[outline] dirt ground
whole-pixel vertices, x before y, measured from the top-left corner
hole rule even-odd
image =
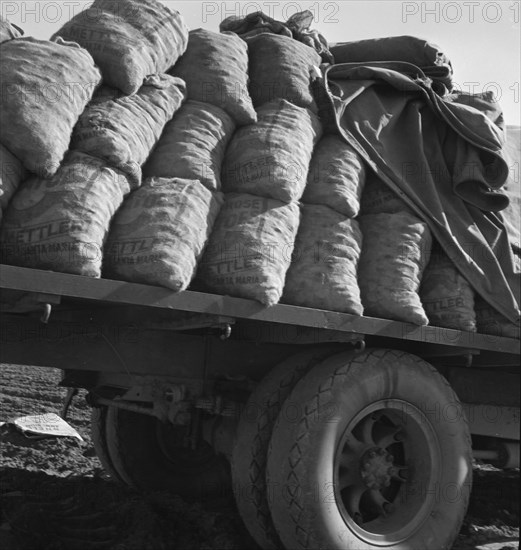
[[[11,429],[3,429],[0,436],[0,547],[6,550],[92,550],[96,549],[135,550],[255,549],[256,545],[246,532],[232,502],[213,510],[202,503],[187,503],[175,496],[158,492],[146,494],[138,493],[116,484],[103,471],[94,451],[89,432],[89,408],[82,393],[75,398],[67,420],[85,438],[83,443],[71,438],[31,440]],[[453,550],[500,550],[519,548],[519,470],[501,471],[485,464],[475,464],[474,483],[469,510]],[[60,411],[66,390],[56,387],[61,374],[54,369],[0,365],[0,422],[23,415]]]

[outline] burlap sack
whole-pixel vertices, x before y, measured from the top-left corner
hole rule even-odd
[[[27,173],[22,164],[7,148],[0,144],[0,212],[5,210],[12,197],[19,185],[26,177]]]
[[[218,218],[201,262],[198,277],[199,281],[208,291],[257,300],[267,306],[277,304],[282,294],[286,272],[290,264],[300,217],[300,209],[296,203],[285,204],[274,200],[246,194],[230,194],[225,197],[224,206]]]
[[[296,201],[300,199],[305,188],[309,166],[314,146],[321,136],[322,128],[318,117],[307,109],[296,106],[285,100],[276,100],[262,106],[257,110],[258,116],[257,124],[237,129],[227,150],[223,167],[223,188],[225,192],[234,192],[249,193],[286,202]]]
[[[125,94],[133,94],[142,86],[144,78],[148,75],[166,72],[186,50],[188,38],[188,29],[179,13],[158,0],[95,0],[91,7],[75,16],[60,29],[55,35],[78,43],[89,51],[102,72],[105,84],[119,89]]]
[[[462,276],[454,264],[438,245],[432,251],[430,260],[424,272],[420,289],[420,297],[430,324],[446,328],[476,332],[476,317],[474,309],[474,292],[467,280]]]
[[[480,297],[481,296],[475,295],[475,308],[477,328],[478,333],[511,338],[520,340],[520,325],[512,322],[507,319]]]
[[[73,128],[101,80],[101,75],[89,53],[75,44],[63,42],[60,38],[57,42],[44,41],[31,38],[20,38],[4,42],[0,47],[0,78],[2,85],[2,92],[0,96],[0,142],[19,158],[27,169],[42,177],[50,177],[56,172],[69,145]]]
[[[418,294],[420,283],[425,267],[429,261],[432,239],[428,226],[417,217],[405,213],[365,215],[359,218],[363,236],[363,246],[359,266],[359,283],[365,315],[390,319],[421,325],[429,324]]]
[[[306,205],[303,209],[291,265],[287,273],[282,301],[285,303],[307,307],[361,315],[363,311],[357,279],[357,270],[362,244],[362,235],[356,220],[351,220],[326,206],[316,205]]]
[[[21,37],[23,34],[19,28],[13,25],[6,19],[0,16],[0,44],[6,41]]]
[[[142,187],[135,191],[126,199],[113,220],[104,254],[103,269],[104,277],[167,287],[175,291],[181,291],[187,288],[195,273],[196,267],[223,202],[222,194],[209,192],[198,180],[187,180],[176,178],[146,178]]]
[[[102,160],[77,152],[70,152],[53,178],[46,180],[32,176],[20,186],[5,213],[0,239],[3,262],[26,267],[51,270],[95,277],[99,277],[101,272],[102,252],[110,221],[126,194],[130,193],[130,185],[124,174],[106,165]]]
[[[143,168],[143,172],[146,177],[177,177],[187,179],[197,179],[210,190],[217,190],[221,188],[221,172],[224,154],[229,141],[235,129],[235,124],[232,118],[221,108],[210,104],[189,100],[183,105],[170,122],[166,126],[160,139]]]
[[[285,99],[301,107],[306,107],[316,111],[316,105],[310,87],[311,80],[310,72],[314,66],[319,67],[322,63],[320,55],[312,48],[290,37],[269,33],[263,33],[247,39],[249,59],[250,93],[256,108],[275,99]]]
[[[171,74],[181,78],[187,83],[188,98],[198,101],[210,103],[224,109],[235,121],[239,125],[250,124],[258,120],[248,90],[248,56],[246,43],[234,33],[217,33],[204,29],[190,30],[188,46],[186,52],[171,70]]]
[[[96,94],[81,116],[74,130],[71,142],[71,148],[102,159],[112,166],[122,171],[139,184],[141,180],[141,165],[145,162],[154,146],[159,139],[164,127],[184,101],[186,89],[183,81],[166,74],[162,75],[147,76],[142,87],[134,95],[126,96],[114,88],[103,87]]]
[[[388,213],[407,212],[414,216],[414,213],[408,205],[374,173],[368,170],[365,185],[362,194],[360,210],[360,214],[373,214]]]
[[[333,135],[326,135],[318,143],[312,156],[305,190],[302,199],[304,203],[325,205],[350,218],[358,216],[360,208],[360,202],[366,178],[366,167],[360,155],[340,137]]]

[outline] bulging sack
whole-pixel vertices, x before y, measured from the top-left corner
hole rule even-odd
[[[145,162],[154,146],[159,139],[164,127],[184,101],[186,89],[183,81],[165,74],[148,76],[136,94],[129,96],[122,95],[119,91],[113,88],[102,87],[96,94],[81,116],[74,130],[71,142],[71,148],[102,159],[112,166],[122,171],[139,184],[141,180],[141,165]]]
[[[250,92],[255,108],[276,99],[285,99],[301,107],[306,107],[316,111],[317,108],[311,90],[311,72],[314,67],[319,67],[322,63],[320,55],[312,48],[290,37],[269,33],[263,33],[248,39],[247,38],[249,58]]]
[[[520,326],[519,321],[517,324],[512,322],[507,319],[484,300],[480,296],[476,295],[475,300],[475,307],[477,327],[477,332],[496,336],[520,339]]]
[[[0,144],[0,212],[6,209],[12,197],[19,185],[26,177],[27,173],[22,164],[7,148]]]
[[[147,75],[166,72],[185,51],[188,39],[188,29],[183,19],[179,13],[158,0],[95,0],[91,7],[79,13],[63,26],[54,36],[59,36],[76,42],[89,51],[102,72],[104,83],[109,86],[117,88],[127,95],[137,92]]]
[[[181,78],[187,83],[188,98],[218,106],[225,110],[235,121],[239,125],[249,124],[256,122],[257,118],[248,89],[248,56],[246,43],[234,33],[217,33],[203,29],[197,29],[190,32],[187,50],[172,69],[170,73]]]
[[[418,294],[423,273],[430,257],[432,238],[428,226],[418,218],[407,213],[402,213],[366,215],[359,218],[363,236],[363,246],[359,266],[358,277],[365,315],[424,325],[429,323]]]
[[[366,179],[366,167],[360,155],[340,137],[333,135],[325,135],[318,143],[313,153],[309,169],[306,187],[302,198],[303,202],[310,204],[325,205],[350,218],[358,216],[360,208],[360,202]]]
[[[178,292],[187,288],[195,274],[196,267],[223,202],[222,194],[209,192],[198,180],[186,180],[175,178],[149,178],[144,180],[142,187],[135,191],[126,199],[113,220],[105,250],[103,266],[103,276],[128,281],[163,286]]]
[[[174,177],[198,180],[210,190],[219,190],[221,186],[221,179],[220,175],[225,151],[235,129],[235,124],[232,118],[221,108],[213,105],[192,100],[188,100],[179,110],[174,117],[165,127],[160,139],[143,168],[144,177]]]
[[[357,270],[362,244],[362,235],[357,221],[349,219],[326,206],[304,205],[291,265],[287,273],[282,301],[285,303],[307,307],[360,315],[363,311],[357,279]]]
[[[50,179],[31,177],[21,185],[7,208],[0,236],[2,259],[4,263],[40,269],[45,269],[94,277],[100,277],[103,248],[111,219],[130,190],[130,185],[124,174],[106,165],[104,161],[78,152],[70,152],[54,177]]]
[[[370,214],[407,212],[414,216],[414,213],[408,205],[373,172],[369,171],[368,172],[362,195],[360,212],[364,215]]]
[[[2,92],[0,98],[0,141],[20,160],[27,169],[43,178],[51,177],[58,169],[69,146],[73,128],[101,80],[101,75],[89,53],[76,44],[63,42],[60,38],[55,42],[38,40],[33,38],[20,38],[4,42],[0,47],[0,79],[2,83]]]
[[[23,33],[19,28],[12,24],[6,19],[0,16],[0,44],[6,41],[21,37]]]
[[[454,264],[438,245],[433,249],[430,260],[423,275],[420,291],[420,297],[430,324],[441,327],[474,332],[476,328],[476,315],[474,309],[474,292],[467,280],[462,276]]]
[[[237,192],[253,194],[286,202],[298,201],[302,196],[307,180],[309,165],[314,147],[321,136],[322,126],[317,116],[307,109],[296,106],[285,100],[275,100],[258,108],[258,123],[237,129],[228,147],[223,167],[223,188],[225,192]]]
[[[274,305],[279,301],[283,291],[285,275],[290,264],[300,217],[300,209],[296,203],[285,204],[275,200],[246,194],[230,194],[225,197],[225,203],[218,218],[201,262],[198,277],[199,281],[208,291],[256,300],[267,306]]]

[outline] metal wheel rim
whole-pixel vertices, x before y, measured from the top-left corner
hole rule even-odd
[[[427,416],[417,407],[405,401],[397,399],[388,399],[375,402],[361,410],[348,424],[341,437],[334,456],[334,483],[336,503],[345,523],[356,536],[371,545],[382,546],[397,544],[411,537],[429,517],[439,496],[439,487],[441,452],[435,431]],[[390,474],[385,468],[387,464],[396,470]],[[370,488],[368,484],[376,484],[378,488]],[[392,462],[388,462],[388,455],[392,455]],[[383,486],[390,478],[389,485]]]

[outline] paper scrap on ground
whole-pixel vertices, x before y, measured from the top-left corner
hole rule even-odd
[[[54,413],[48,413],[37,415],[25,416],[14,419],[11,423],[25,435],[29,437],[35,435],[70,437],[74,437],[83,442],[83,439],[78,432],[59,416]]]

